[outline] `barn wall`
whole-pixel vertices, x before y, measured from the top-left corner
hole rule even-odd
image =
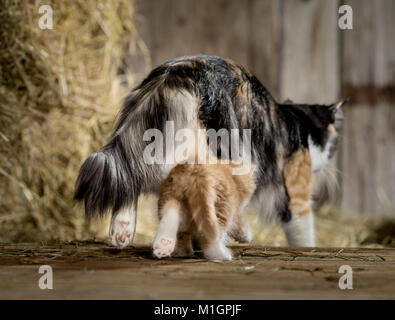
[[[282,2],[277,1],[243,0],[141,0],[138,3],[142,36],[151,52],[153,66],[176,56],[200,53],[228,57],[250,68],[265,84],[275,95],[279,92],[279,79],[281,27],[280,23]]]
[[[321,0],[272,0],[138,0],[139,31],[150,52],[153,65],[181,55],[201,53],[228,57],[252,70],[276,98],[281,101],[288,98],[298,102],[330,103],[348,95],[353,99],[345,109],[345,119],[342,145],[335,163],[340,171],[340,192],[343,208],[350,214],[370,213],[375,214],[390,211],[395,207],[395,114],[394,87],[395,51],[393,38],[395,33],[395,0],[370,1],[366,0],[342,1],[353,6],[354,30],[340,30],[337,26],[339,1]]]
[[[340,168],[344,174],[342,183],[344,208],[350,213],[385,211],[394,206],[395,184],[395,103],[394,95],[395,87],[395,1],[391,0],[371,1],[367,0],[347,1],[352,7],[354,15],[354,29],[341,33],[342,39],[342,90],[344,96],[350,96],[352,100],[348,108],[344,108],[345,118]]]

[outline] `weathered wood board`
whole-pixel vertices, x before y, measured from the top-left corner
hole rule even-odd
[[[395,299],[395,249],[374,249],[360,248],[348,249],[326,248],[272,248],[241,246],[233,248],[235,260],[228,262],[209,262],[200,258],[188,259],[173,259],[157,260],[152,258],[150,249],[145,247],[130,247],[120,251],[101,242],[68,242],[53,244],[25,243],[0,246],[0,299],[307,299]],[[37,282],[42,275],[37,271],[41,265],[50,265],[53,269],[53,290],[40,290]],[[340,290],[338,284],[339,278],[343,275],[337,272],[341,265],[350,265],[353,269],[353,290]]]

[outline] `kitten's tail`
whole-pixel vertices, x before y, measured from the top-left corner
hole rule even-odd
[[[136,202],[140,193],[147,192],[157,187],[161,182],[162,176],[161,172],[162,164],[154,163],[148,163],[144,155],[144,150],[154,136],[149,133],[148,138],[144,135],[148,129],[160,130],[165,140],[165,132],[166,120],[173,120],[175,130],[188,127],[195,117],[196,101],[193,94],[186,90],[175,91],[166,86],[166,76],[162,74],[151,78],[143,83],[126,98],[116,128],[109,142],[98,152],[91,155],[82,165],[76,184],[74,199],[84,203],[86,217],[90,218],[96,215],[103,215],[111,209],[114,213],[124,207],[129,206]]]

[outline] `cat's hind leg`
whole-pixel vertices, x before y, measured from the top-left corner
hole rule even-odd
[[[179,228],[180,222],[180,212],[181,208],[180,204],[177,200],[173,199],[169,199],[159,210],[160,221],[155,238],[153,245],[153,254],[158,258],[162,258],[166,257],[171,256],[175,248],[177,240],[177,233]]]
[[[311,160],[309,152],[301,149],[295,153],[285,167],[284,172],[285,183],[289,197],[289,209],[291,213],[289,221],[283,222],[283,228],[287,237],[289,245],[294,246],[302,246],[311,247],[315,246],[314,223],[314,219],[312,209],[312,175]]]
[[[302,216],[298,216],[297,214],[292,214],[291,220],[287,222],[283,223],[283,228],[290,246],[315,247],[314,222],[314,217],[312,213],[310,213]]]
[[[132,243],[134,237],[136,221],[137,202],[133,204],[125,207],[113,214],[109,230],[109,240],[111,244],[119,248],[123,248]]]

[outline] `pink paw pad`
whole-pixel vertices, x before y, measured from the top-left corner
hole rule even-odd
[[[171,240],[162,238],[161,240],[160,240],[162,244],[166,246],[170,244],[171,244],[172,241]]]
[[[171,255],[174,250],[174,248],[176,241],[175,239],[170,239],[163,237],[162,237],[155,241],[153,248],[154,249],[153,254],[158,258],[162,258],[171,256]]]
[[[128,226],[129,225],[129,221],[121,221],[121,224],[124,226]]]

